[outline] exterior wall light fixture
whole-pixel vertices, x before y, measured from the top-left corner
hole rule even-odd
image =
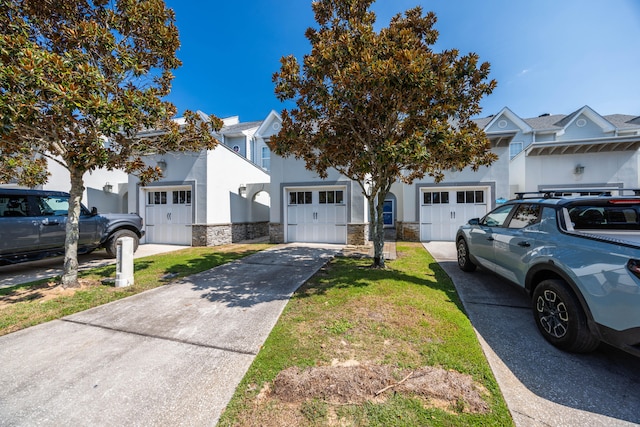
[[[579,175],[583,174],[584,172],[585,167],[579,164],[575,167],[574,172],[574,174]]]

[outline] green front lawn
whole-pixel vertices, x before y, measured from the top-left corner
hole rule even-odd
[[[387,261],[387,270],[370,269],[371,259],[339,256],[296,292],[236,392],[220,421],[220,426],[280,426],[284,425],[319,426],[507,426],[513,423],[498,386],[450,279],[421,245],[398,242],[398,260]]]

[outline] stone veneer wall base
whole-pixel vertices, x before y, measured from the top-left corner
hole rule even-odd
[[[399,221],[396,223],[397,239],[402,241],[419,242],[420,240],[420,224],[417,222],[401,222]]]
[[[269,230],[269,222],[258,222],[256,223],[213,224],[196,224],[192,225],[192,246],[215,246],[243,241],[268,236]]]
[[[270,243],[278,244],[280,243],[284,243],[284,228],[282,224],[278,223],[269,223],[269,239]]]

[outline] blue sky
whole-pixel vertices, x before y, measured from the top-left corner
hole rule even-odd
[[[426,11],[434,11],[439,19],[435,26],[441,35],[433,50],[457,48],[463,54],[474,52],[491,64],[491,77],[499,82],[497,89],[482,102],[483,116],[494,114],[507,106],[522,118],[534,117],[544,113],[568,114],[587,104],[603,115],[619,113],[640,116],[640,0],[379,0],[372,6],[377,15],[377,28],[386,27],[393,15],[419,5]],[[186,109],[199,110],[222,117],[240,116],[241,121],[263,120],[272,110],[280,111],[283,107],[275,97],[271,77],[278,70],[280,57],[291,54],[299,58],[311,51],[304,33],[307,28],[315,26],[310,0],[246,0],[224,1],[165,0],[168,7],[174,9],[181,40],[178,56],[184,63],[175,73],[172,94],[167,98],[177,106],[180,113]]]

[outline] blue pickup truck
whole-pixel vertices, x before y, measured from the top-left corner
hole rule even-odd
[[[0,189],[0,265],[4,265],[33,260],[64,254],[69,194],[64,192],[21,189]],[[82,205],[79,221],[79,229],[78,254],[88,253],[96,249],[105,248],[109,256],[116,257],[117,240],[123,237],[132,237],[134,241],[134,250],[137,249],[139,240],[144,234],[142,219],[138,214],[98,214],[95,209],[89,210]]]
[[[460,270],[470,272],[481,266],[524,288],[530,297],[535,321],[542,335],[553,345],[570,352],[590,352],[603,341],[640,357],[640,201],[639,190],[614,190],[618,195],[612,195],[612,190],[582,189],[517,194],[517,198],[501,205],[480,219],[474,218],[458,230],[456,238],[457,258]],[[624,195],[626,191],[631,191],[631,195]]]

